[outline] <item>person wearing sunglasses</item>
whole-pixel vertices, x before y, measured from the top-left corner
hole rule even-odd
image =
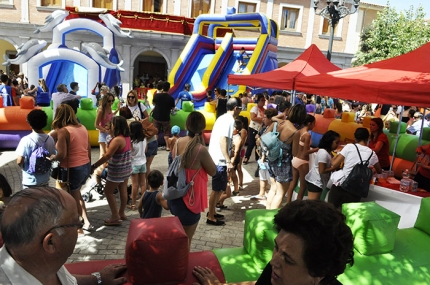
[[[8,205],[4,211],[1,223],[1,232],[4,244],[0,251],[0,284],[20,284],[122,284],[126,282],[125,277],[116,277],[127,269],[125,264],[112,264],[105,267],[99,272],[95,272],[90,275],[78,275],[74,276],[63,266],[74,250],[78,235],[77,229],[82,228],[83,224],[79,218],[77,206],[72,196],[65,191],[50,187],[34,187],[17,192],[10,200]]]
[[[127,101],[126,103],[127,107],[130,111],[132,118],[139,118],[139,120],[148,117],[148,114],[146,106],[140,102],[138,100],[137,92],[134,90],[132,90],[128,92],[127,97]]]

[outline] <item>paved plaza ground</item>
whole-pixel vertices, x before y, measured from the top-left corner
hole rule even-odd
[[[259,191],[259,182],[258,178],[254,178],[254,172],[257,166],[252,158],[249,164],[244,167],[244,189],[238,196],[227,199],[225,203],[229,208],[221,212],[225,217],[226,226],[211,226],[206,224],[206,214],[203,213],[191,244],[191,251],[211,250],[217,248],[221,248],[238,247],[242,246],[244,221],[244,214],[247,209],[265,208],[264,201],[258,201],[250,200],[251,195],[256,195]],[[108,227],[104,225],[104,220],[110,217],[110,210],[105,199],[99,199],[98,195],[92,195],[96,198],[86,204],[89,218],[91,223],[95,226],[95,230],[79,236],[74,252],[67,261],[72,262],[89,260],[112,259],[124,258],[126,240],[131,219],[139,218],[138,212],[126,209],[127,220],[119,227]],[[16,163],[16,156],[13,150],[3,150],[0,155],[0,173],[6,176],[8,180],[15,192],[21,190],[21,170]],[[163,174],[167,172],[167,160],[168,152],[164,150],[159,149],[150,169],[159,169]],[[92,162],[95,162],[99,156],[99,148],[92,147]],[[89,179],[82,191],[83,194],[95,183],[93,179]],[[170,216],[170,212],[163,209],[162,216]],[[211,179],[209,179],[208,188],[208,197],[211,190]],[[51,178],[50,185],[55,187],[55,181]]]

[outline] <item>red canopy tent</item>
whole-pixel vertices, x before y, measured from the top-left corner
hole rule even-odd
[[[316,45],[312,44],[309,48],[304,51],[299,57],[292,62],[278,69],[263,73],[248,75],[238,75],[230,74],[228,77],[228,83],[230,84],[243,85],[255,87],[267,88],[285,90],[295,90],[295,82],[296,78],[304,77],[339,70],[340,68],[329,62]]]
[[[358,67],[307,77],[297,78],[295,86],[296,90],[315,94],[332,96],[332,97],[362,101],[370,103],[379,103],[405,105],[420,106],[430,106],[430,42],[419,48],[406,54],[396,57],[378,62]]]

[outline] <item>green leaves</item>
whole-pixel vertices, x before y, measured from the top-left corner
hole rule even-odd
[[[370,26],[363,29],[360,39],[360,49],[356,54],[352,66],[358,66],[397,56],[413,50],[430,41],[430,26],[424,22],[425,14],[424,9],[420,6],[415,11],[413,6],[408,10],[397,12],[395,8],[390,7],[388,2],[386,8],[378,14],[378,17],[374,20]]]

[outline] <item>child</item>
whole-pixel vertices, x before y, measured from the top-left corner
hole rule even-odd
[[[240,51],[237,55],[236,58],[237,58],[238,66],[237,72],[239,72],[246,64],[244,60],[244,56],[246,56],[248,59],[249,57],[246,52],[244,47],[242,47]]]
[[[22,169],[22,181],[23,189],[33,186],[48,186],[50,178],[50,171],[43,173],[32,173],[29,171],[31,154],[38,146],[42,146],[48,151],[50,156],[56,153],[55,143],[52,137],[44,133],[43,128],[46,128],[48,117],[44,110],[36,109],[30,112],[27,116],[27,121],[33,131],[28,135],[23,137],[20,141],[16,149],[17,159],[17,163]]]
[[[131,205],[126,206],[132,210],[136,210],[136,202],[138,193],[138,189],[146,189],[146,158],[145,153],[147,146],[147,142],[143,130],[142,124],[138,121],[133,121],[135,122],[130,123],[130,128],[132,147],[132,153],[131,151],[132,159],[132,174],[131,176],[132,180],[132,184]]]
[[[162,207],[167,210],[170,210],[167,204],[167,200],[162,197],[162,193],[158,188],[163,185],[164,176],[160,171],[156,170],[152,170],[148,176],[148,182],[150,189],[145,192],[142,198],[139,202],[138,209],[140,216],[145,219],[148,218],[154,218],[161,217]]]
[[[170,150],[168,157],[168,166],[169,164],[169,167],[173,160],[172,157],[172,150],[173,150],[177,140],[179,137],[180,130],[179,126],[175,125],[171,128],[171,132],[173,136],[173,137],[168,139],[167,145]]]

